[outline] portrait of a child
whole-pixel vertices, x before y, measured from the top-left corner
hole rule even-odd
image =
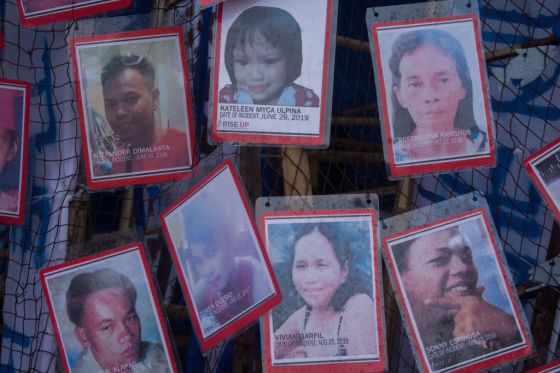
[[[302,55],[302,38],[300,25],[291,14],[280,8],[265,6],[254,6],[242,12],[233,23],[227,33],[224,56],[226,68],[231,82],[219,90],[219,103],[251,104],[306,107],[319,107],[319,97],[310,89],[295,83],[301,74],[303,60]]]

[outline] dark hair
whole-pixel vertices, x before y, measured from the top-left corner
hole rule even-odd
[[[100,290],[112,288],[118,288],[122,289],[130,304],[135,305],[137,295],[135,287],[129,278],[111,269],[100,269],[92,272],[87,272],[79,274],[72,279],[69,287],[66,293],[66,308],[69,319],[76,325],[81,325],[83,313],[83,304],[88,296]]]
[[[299,25],[293,16],[284,10],[276,7],[254,6],[242,12],[233,23],[229,29],[227,35],[224,55],[226,68],[233,85],[237,85],[234,69],[234,49],[238,46],[252,45],[257,39],[258,35],[262,35],[271,45],[283,51],[286,56],[287,66],[287,82],[293,82],[300,76],[302,64],[302,43],[301,30]]]
[[[401,78],[400,64],[403,57],[409,53],[424,45],[433,45],[439,49],[454,60],[456,64],[456,68],[466,94],[465,98],[460,101],[455,119],[454,127],[458,129],[469,129],[474,131],[478,129],[474,117],[472,83],[464,50],[458,40],[448,32],[436,29],[422,29],[405,33],[399,36],[394,43],[392,49],[392,54],[389,61],[389,65],[392,75],[393,83],[393,87],[399,87]],[[407,109],[403,108],[398,101],[392,89],[392,100],[394,108],[393,119],[394,136],[398,137],[409,136],[415,127],[415,124]]]
[[[316,230],[322,235],[331,243],[335,255],[338,260],[342,268],[345,264],[349,267],[349,272],[345,282],[337,289],[331,300],[331,304],[336,311],[340,311],[345,305],[349,298],[356,294],[361,293],[371,294],[371,288],[367,284],[363,274],[359,269],[354,267],[354,255],[346,236],[341,232],[339,223],[317,223],[306,225],[296,236],[291,246],[290,259],[290,272],[293,268],[295,253],[295,246],[300,239]]]
[[[392,247],[392,251],[394,256],[398,271],[399,273],[405,272],[409,270],[408,263],[408,253],[411,246],[417,239],[411,239],[413,240],[406,241],[398,244]]]
[[[104,86],[107,81],[112,79],[119,75],[122,72],[128,69],[135,70],[139,72],[143,78],[145,83],[150,89],[154,88],[155,80],[155,71],[151,62],[146,58],[142,56],[130,55],[125,56],[121,55],[116,55],[103,67],[101,77],[102,86]]]
[[[413,243],[420,238],[426,236],[421,236],[398,244],[392,247],[392,251],[396,262],[398,271],[402,273],[409,270],[408,254]],[[464,235],[459,231],[458,227],[450,227],[438,232],[445,232],[449,231],[451,232],[455,232],[459,235],[465,239]],[[426,234],[429,235],[437,232],[433,232]]]

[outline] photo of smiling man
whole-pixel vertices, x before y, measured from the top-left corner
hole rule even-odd
[[[522,331],[521,322],[506,283],[506,279],[480,214],[470,218],[438,225],[388,242],[391,255],[391,266],[395,271],[405,307],[410,330],[417,334],[421,350],[420,355],[426,358],[431,370],[437,371],[463,367],[472,363],[514,350],[527,343]]]

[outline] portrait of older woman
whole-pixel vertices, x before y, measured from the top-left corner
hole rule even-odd
[[[496,160],[491,110],[478,19],[474,14],[457,16],[436,19],[392,20],[387,22],[371,21],[371,42],[384,140],[384,151],[391,178],[431,172],[443,172],[469,167],[493,166]]]
[[[396,161],[457,156],[483,152],[488,149],[487,134],[478,127],[474,116],[472,83],[465,53],[461,44],[451,33],[437,29],[418,29],[400,35],[393,44],[389,65],[393,81],[392,89],[394,142]],[[442,139],[453,139],[446,142]]]

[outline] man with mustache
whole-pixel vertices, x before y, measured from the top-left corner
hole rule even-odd
[[[73,372],[104,372],[134,373],[155,372],[169,372],[164,352],[161,345],[142,341],[140,320],[135,307],[137,292],[129,278],[111,269],[101,269],[91,272],[80,273],[72,279],[66,294],[66,305],[68,317],[75,325],[75,334],[83,349],[76,361],[71,368]]]
[[[119,145],[115,154],[109,165],[105,164],[96,168],[103,167],[106,174],[113,174],[148,171],[185,166],[190,164],[187,153],[188,147],[186,134],[170,126],[164,129],[157,112],[160,106],[160,92],[155,83],[155,71],[152,63],[142,56],[128,56],[116,55],[103,68],[101,79],[105,112],[107,121],[117,137]]]
[[[398,267],[410,306],[422,341],[433,369],[449,366],[468,359],[501,349],[521,341],[518,327],[513,316],[486,301],[483,297],[484,287],[478,286],[478,273],[472,258],[471,246],[456,226],[427,234],[398,246],[394,250]]]

